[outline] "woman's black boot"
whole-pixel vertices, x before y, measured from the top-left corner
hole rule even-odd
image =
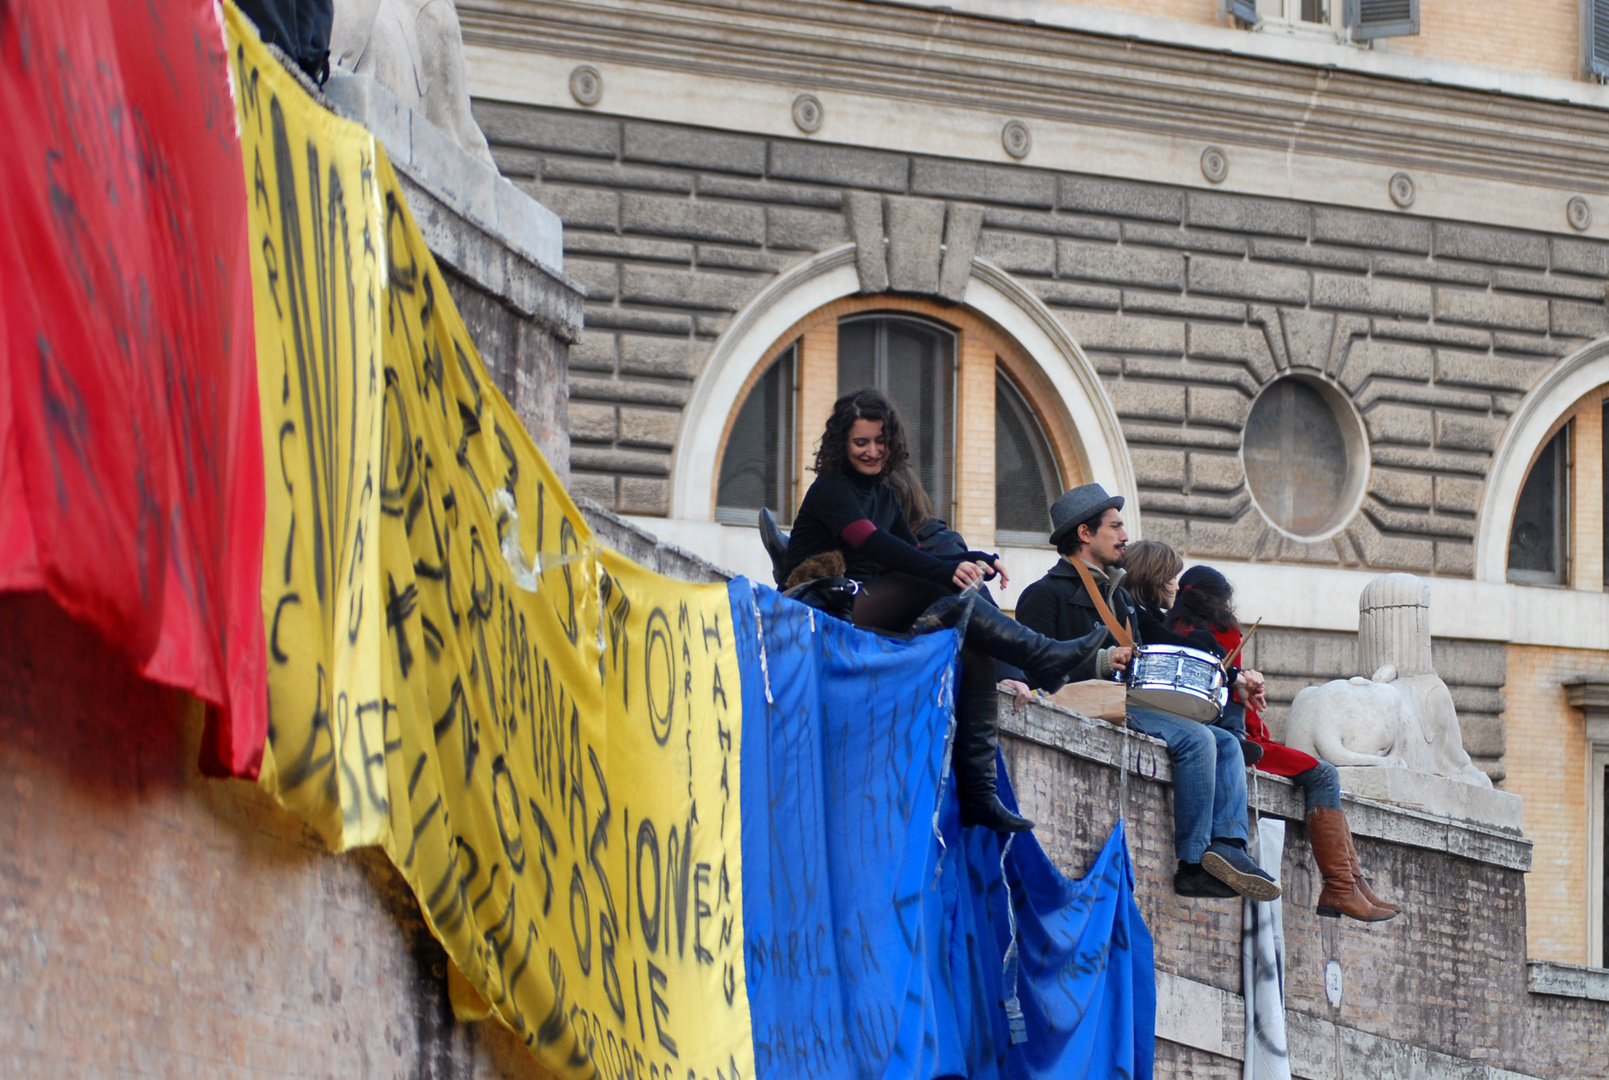
[[[997,757],[998,735],[993,715],[997,705],[995,688],[986,687],[985,701],[960,700],[957,704],[957,728],[952,758],[957,779],[962,827],[982,826],[996,832],[1021,832],[1031,830],[1034,823],[1008,809],[998,797],[997,780]]]
[[[991,656],[1016,666],[1026,673],[1035,686],[1047,692],[1054,692],[1070,680],[1073,669],[1094,654],[1106,639],[1108,631],[1101,625],[1078,639],[1060,640],[1047,637],[1023,625],[970,592],[942,598],[931,605],[916,621],[912,630],[919,633],[954,627],[971,607],[966,626],[966,640],[979,646]]]

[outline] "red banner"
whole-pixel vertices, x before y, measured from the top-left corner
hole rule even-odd
[[[6,117],[0,179],[0,590],[46,590],[71,616],[91,625],[145,677],[191,691],[210,705],[201,765],[208,774],[257,775],[267,723],[260,593],[263,487],[245,196],[223,34],[214,0],[0,0],[0,116]]]

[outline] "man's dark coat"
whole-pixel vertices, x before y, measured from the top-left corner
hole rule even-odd
[[[1062,558],[1045,576],[1025,589],[1018,602],[1015,614],[1018,622],[1048,636],[1065,640],[1079,637],[1102,625],[1094,603],[1075,568]],[[1107,600],[1118,623],[1130,627],[1137,644],[1141,642],[1133,598],[1119,585]],[[1096,655],[1092,655],[1072,670],[1070,682],[1098,678]],[[1116,646],[1116,642],[1108,632],[1102,648]]]

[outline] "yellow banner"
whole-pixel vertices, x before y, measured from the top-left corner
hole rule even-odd
[[[675,583],[597,547],[584,520],[485,371],[380,146],[365,130],[325,112],[270,56],[232,5],[227,20],[250,211],[266,488],[263,606],[268,641],[271,726],[262,783],[337,849],[380,844],[411,885],[427,920],[474,995],[455,991],[454,1002],[472,1012],[479,997],[559,1076],[736,1078],[754,1075],[742,951],[739,676],[726,587]]]

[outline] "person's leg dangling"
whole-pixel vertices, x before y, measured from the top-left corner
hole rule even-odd
[[[960,671],[955,704],[957,725],[952,757],[957,780],[963,826],[982,826],[997,832],[1020,832],[1032,829],[1033,822],[1011,811],[999,800],[997,787],[998,701],[994,659],[976,645],[969,642],[963,645],[960,654]]]

